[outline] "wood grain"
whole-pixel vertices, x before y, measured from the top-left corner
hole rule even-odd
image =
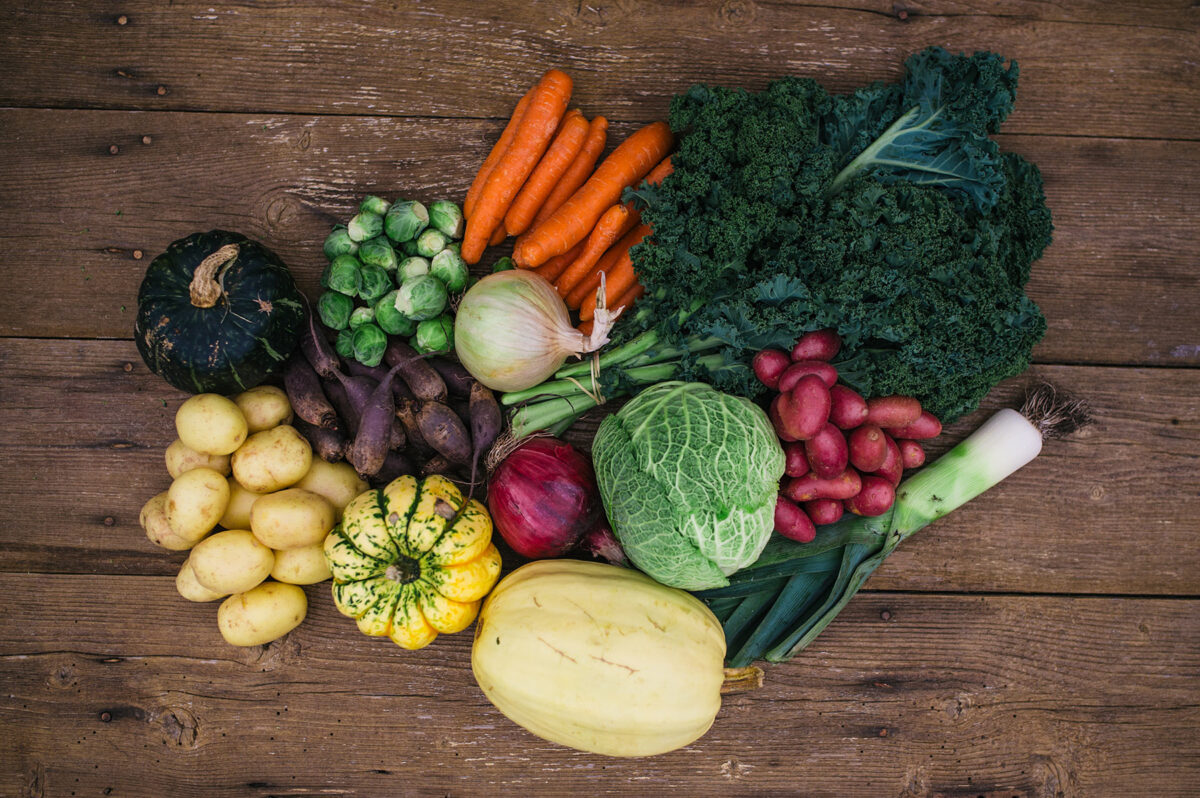
[[[442,639],[420,652],[403,652],[385,640],[367,639],[334,610],[323,586],[309,588],[310,616],[294,633],[268,646],[241,650],[223,644],[214,626],[215,606],[189,604],[175,594],[172,580],[158,577],[101,577],[0,574],[0,598],[9,609],[0,621],[0,715],[8,743],[0,747],[0,791],[13,796],[37,780],[47,794],[158,796],[198,792],[212,796],[534,793],[595,795],[670,790],[676,794],[856,796],[1138,796],[1152,773],[1156,796],[1187,796],[1200,774],[1200,743],[1182,730],[1200,723],[1200,629],[1196,601],[864,594],[858,597],[812,648],[788,664],[769,667],[762,690],[728,697],[710,733],[686,749],[644,760],[608,759],[557,747],[521,731],[490,706],[475,685],[469,669],[470,632]],[[116,638],[113,629],[138,630]]]
[[[107,8],[75,2],[10,5],[0,43],[0,74],[37,76],[0,85],[0,105],[86,107],[500,118],[508,114],[515,99],[550,64],[575,76],[577,101],[589,114],[602,112],[616,119],[645,121],[663,116],[669,97],[696,81],[760,88],[772,77],[788,73],[819,77],[832,91],[849,91],[873,79],[895,79],[907,54],[934,43],[956,50],[992,49],[1022,63],[1022,99],[1009,130],[1016,132],[1195,139],[1200,123],[1200,85],[1195,58],[1200,23],[1195,8],[1184,2],[1005,3],[940,1],[768,2],[745,1],[645,3],[637,0],[473,3],[368,4],[353,2],[220,4],[131,0]],[[75,40],[89,43],[65,60],[58,55]]]
[[[1025,379],[1011,381],[995,392],[984,410],[951,427],[932,451],[944,450],[980,423],[992,408],[1019,404],[1022,388],[1038,375],[1091,400],[1099,424],[1075,439],[1048,444],[1038,460],[948,519],[912,537],[870,583],[887,589],[1200,595],[1200,549],[1193,545],[1200,508],[1200,469],[1196,468],[1200,423],[1200,371],[1039,367]],[[136,522],[142,503],[171,484],[161,456],[174,437],[173,417],[183,397],[145,369],[130,342],[0,340],[0,367],[8,387],[0,396],[0,426],[8,430],[0,454],[28,488],[0,495],[0,517],[9,518],[0,552],[0,570],[111,574],[171,574],[184,557],[159,550],[147,541]],[[586,450],[593,425],[584,425],[571,438]],[[46,506],[54,506],[53,523],[47,522]],[[1130,517],[1129,508],[1141,508],[1139,517]]]
[[[364,117],[293,117],[209,114],[33,111],[0,111],[9,146],[0,152],[0,212],[22,220],[20,233],[0,238],[0,267],[8,288],[0,294],[0,335],[131,338],[137,289],[146,266],[172,240],[198,229],[234,229],[262,241],[285,258],[305,291],[315,298],[324,261],[320,245],[333,220],[345,220],[364,194],[460,197],[503,123],[496,121],[404,120]],[[1028,291],[1049,317],[1049,332],[1034,354],[1041,362],[1155,365],[1200,365],[1195,308],[1200,306],[1200,285],[1194,274],[1200,238],[1195,197],[1200,195],[1200,143],[1003,135],[1001,144],[1042,165],[1056,226],[1055,242],[1035,267]],[[614,125],[613,141],[632,128]],[[37,196],[37,213],[30,213],[29,197]]]

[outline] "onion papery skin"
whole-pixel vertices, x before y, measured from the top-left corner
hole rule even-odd
[[[556,557],[567,553],[594,527],[601,511],[601,503],[591,461],[567,443],[552,437],[534,437],[507,456],[494,470],[488,485],[488,504],[495,528],[514,551],[530,560]]]
[[[541,276],[524,270],[509,270],[488,275],[467,292],[456,311],[455,322],[455,349],[459,360],[475,379],[496,391],[509,392],[527,389],[543,382],[562,366],[568,356],[586,351],[587,339],[571,325],[567,308],[552,285]]]

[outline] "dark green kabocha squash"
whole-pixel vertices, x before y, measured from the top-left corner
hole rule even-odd
[[[193,393],[234,393],[258,385],[279,372],[296,347],[306,314],[305,302],[285,264],[269,249],[237,233],[217,230],[194,234],[174,242],[149,265],[139,291],[135,336],[138,349],[149,368],[176,388]]]

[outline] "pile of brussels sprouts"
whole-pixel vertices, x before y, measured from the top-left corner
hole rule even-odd
[[[320,280],[324,291],[315,307],[323,324],[338,334],[334,345],[341,356],[373,367],[382,361],[389,335],[405,337],[417,352],[446,351],[453,349],[453,323],[449,297],[466,289],[470,276],[459,251],[464,225],[461,209],[451,201],[439,200],[427,207],[416,201],[389,202],[377,196],[367,196],[347,225],[336,225],[324,243],[324,253],[330,261]]]

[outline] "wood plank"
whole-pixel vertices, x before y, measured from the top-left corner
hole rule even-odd
[[[533,738],[492,709],[475,685],[469,669],[470,632],[438,640],[422,652],[402,652],[385,640],[368,640],[333,609],[323,587],[310,588],[310,617],[283,641],[246,650],[225,646],[215,630],[213,605],[191,605],[176,596],[169,578],[0,575],[0,598],[9,609],[0,619],[0,715],[7,744],[0,747],[0,789],[6,794],[67,794],[255,796],[317,794],[581,794],[670,790],[680,795],[947,796],[1066,796],[1191,795],[1200,772],[1200,743],[1185,730],[1200,725],[1200,615],[1196,601],[865,594],[857,598],[811,649],[788,664],[768,667],[763,689],[727,698],[714,726],[700,742],[651,760],[617,760],[571,751]]]
[[[1200,370],[1037,367],[1031,372],[1093,401],[1099,425],[1074,439],[1048,444],[1039,459],[948,519],[916,535],[896,552],[870,585],[887,589],[1200,595],[1200,550],[1194,545],[1200,516],[1200,469],[1196,469],[1200,422]],[[0,547],[0,570],[114,574],[174,574],[184,555],[164,553],[146,540],[136,521],[142,503],[170,485],[161,454],[174,437],[173,416],[183,396],[146,371],[130,342],[0,340],[0,370],[6,383],[0,394],[0,427],[9,431],[0,451],[21,486],[0,496],[0,517],[8,518]],[[986,404],[989,409],[1017,404],[1027,378],[1004,384]],[[984,410],[948,429],[934,452],[961,438],[987,415]],[[592,424],[571,435],[584,448]]]
[[[104,9],[73,2],[13,5],[0,40],[0,74],[38,76],[37,80],[6,81],[0,88],[0,104],[14,106],[342,113],[495,118],[507,115],[516,96],[550,65],[562,66],[577,78],[576,97],[586,110],[626,121],[661,118],[670,96],[697,81],[759,88],[776,75],[791,73],[816,77],[835,91],[848,91],[874,79],[895,79],[907,54],[934,43],[958,50],[992,49],[1018,60],[1023,68],[1022,99],[1009,131],[1193,139],[1200,124],[1200,81],[1196,81],[1197,14],[1185,0],[1107,3],[1096,0],[1070,3],[859,0],[855,2],[714,2],[657,4],[651,14],[639,3],[524,2],[381,4],[367,5],[341,0],[311,6],[275,3],[215,6],[194,0],[166,4],[145,0],[131,0]]]
[[[324,260],[319,246],[332,220],[345,219],[365,193],[460,197],[501,126],[498,121],[399,120],[363,117],[291,117],[161,113],[17,111],[0,111],[0,127],[11,145],[0,152],[0,208],[16,232],[0,239],[0,263],[8,289],[0,294],[0,335],[131,338],[137,288],[147,263],[171,241],[196,229],[233,228],[265,242],[290,264],[305,292],[314,297]],[[1159,365],[1200,365],[1195,307],[1200,306],[1200,282],[1195,281],[1195,252],[1200,251],[1195,198],[1200,192],[1200,143],[1005,135],[1001,144],[1042,165],[1057,229],[1055,242],[1035,268],[1029,291],[1048,316],[1050,332],[1034,354],[1042,362]],[[631,129],[621,124],[613,137]]]

